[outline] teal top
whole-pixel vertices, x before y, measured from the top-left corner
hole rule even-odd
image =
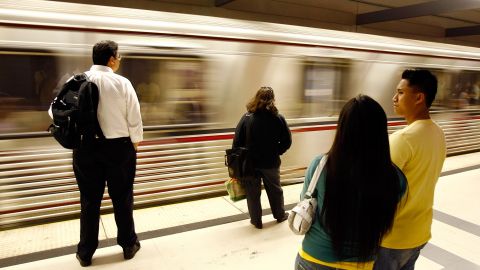
[[[330,236],[327,233],[322,226],[318,218],[322,208],[323,204],[325,189],[326,168],[325,166],[316,185],[317,194],[316,198],[318,203],[316,216],[309,230],[306,234],[303,241],[302,246],[303,251],[315,259],[325,262],[359,262],[358,257],[352,257],[340,260],[334,253],[334,252]],[[301,199],[303,199],[304,195],[313,176],[314,172],[323,156],[323,154],[313,159],[306,172],[304,186],[301,195]],[[397,172],[401,180],[401,194],[399,195],[399,199],[404,195],[406,188],[406,179],[403,173],[397,168]]]

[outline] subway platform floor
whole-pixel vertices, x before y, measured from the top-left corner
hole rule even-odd
[[[143,246],[133,259],[127,261],[123,259],[122,249],[115,242],[116,230],[113,215],[109,214],[101,216],[100,233],[100,245],[92,260],[91,269],[167,269],[172,270],[193,269],[198,270],[227,269],[231,270],[242,269],[267,269],[284,270],[293,269],[294,261],[303,237],[295,235],[290,231],[286,222],[278,224],[270,214],[267,197],[263,192],[262,197],[264,229],[259,230],[250,225],[245,200],[233,203],[225,196],[142,209],[134,211],[137,232]],[[480,270],[480,153],[472,153],[447,158],[436,191],[431,239],[428,245],[424,248],[416,265],[417,270],[453,269],[458,270]],[[10,270],[37,269],[82,269],[75,257],[75,248],[79,235],[79,219],[3,231],[0,232],[0,266]],[[301,184],[284,186],[285,200],[288,209],[292,208],[298,200]]]

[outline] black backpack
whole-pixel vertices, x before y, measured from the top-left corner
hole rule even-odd
[[[52,102],[51,107],[53,118],[53,123],[49,126],[48,130],[53,136],[64,148],[71,149],[77,149],[80,145],[87,146],[97,138],[105,138],[98,123],[97,114],[99,95],[98,88],[96,84],[88,80],[87,75],[83,73],[76,75],[64,84],[59,94]]]

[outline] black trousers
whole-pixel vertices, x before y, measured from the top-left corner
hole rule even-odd
[[[282,218],[285,215],[283,190],[280,184],[280,175],[279,168],[271,168],[267,169],[255,169],[256,178],[245,180],[243,183],[246,191],[247,205],[252,223],[257,224],[261,224],[262,220],[262,209],[260,197],[261,197],[261,183],[263,179],[264,188],[267,194],[273,216],[276,219]]]
[[[77,251],[82,258],[91,258],[98,246],[99,221],[100,217],[100,207],[103,196],[106,182],[108,186],[108,192],[113,204],[115,219],[118,231],[117,236],[117,243],[123,247],[129,247],[134,245],[138,240],[134,229],[133,210],[133,183],[135,175],[136,165],[136,153],[130,138],[120,138],[116,139],[97,140],[90,147],[81,147],[73,151],[73,167],[80,193],[81,204],[80,231],[80,241],[77,247]]]

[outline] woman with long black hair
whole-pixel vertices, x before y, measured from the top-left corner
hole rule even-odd
[[[398,204],[406,189],[406,180],[403,174],[391,161],[387,129],[387,118],[382,108],[375,100],[365,95],[360,95],[347,102],[340,113],[335,138],[332,146],[328,153],[326,165],[320,175],[316,188],[316,195],[318,206],[314,221],[304,239],[295,264],[295,270],[342,269],[372,269],[374,260],[383,236],[391,229]],[[319,155],[311,163],[306,173],[304,186],[301,196],[303,198],[315,170],[324,155]]]

